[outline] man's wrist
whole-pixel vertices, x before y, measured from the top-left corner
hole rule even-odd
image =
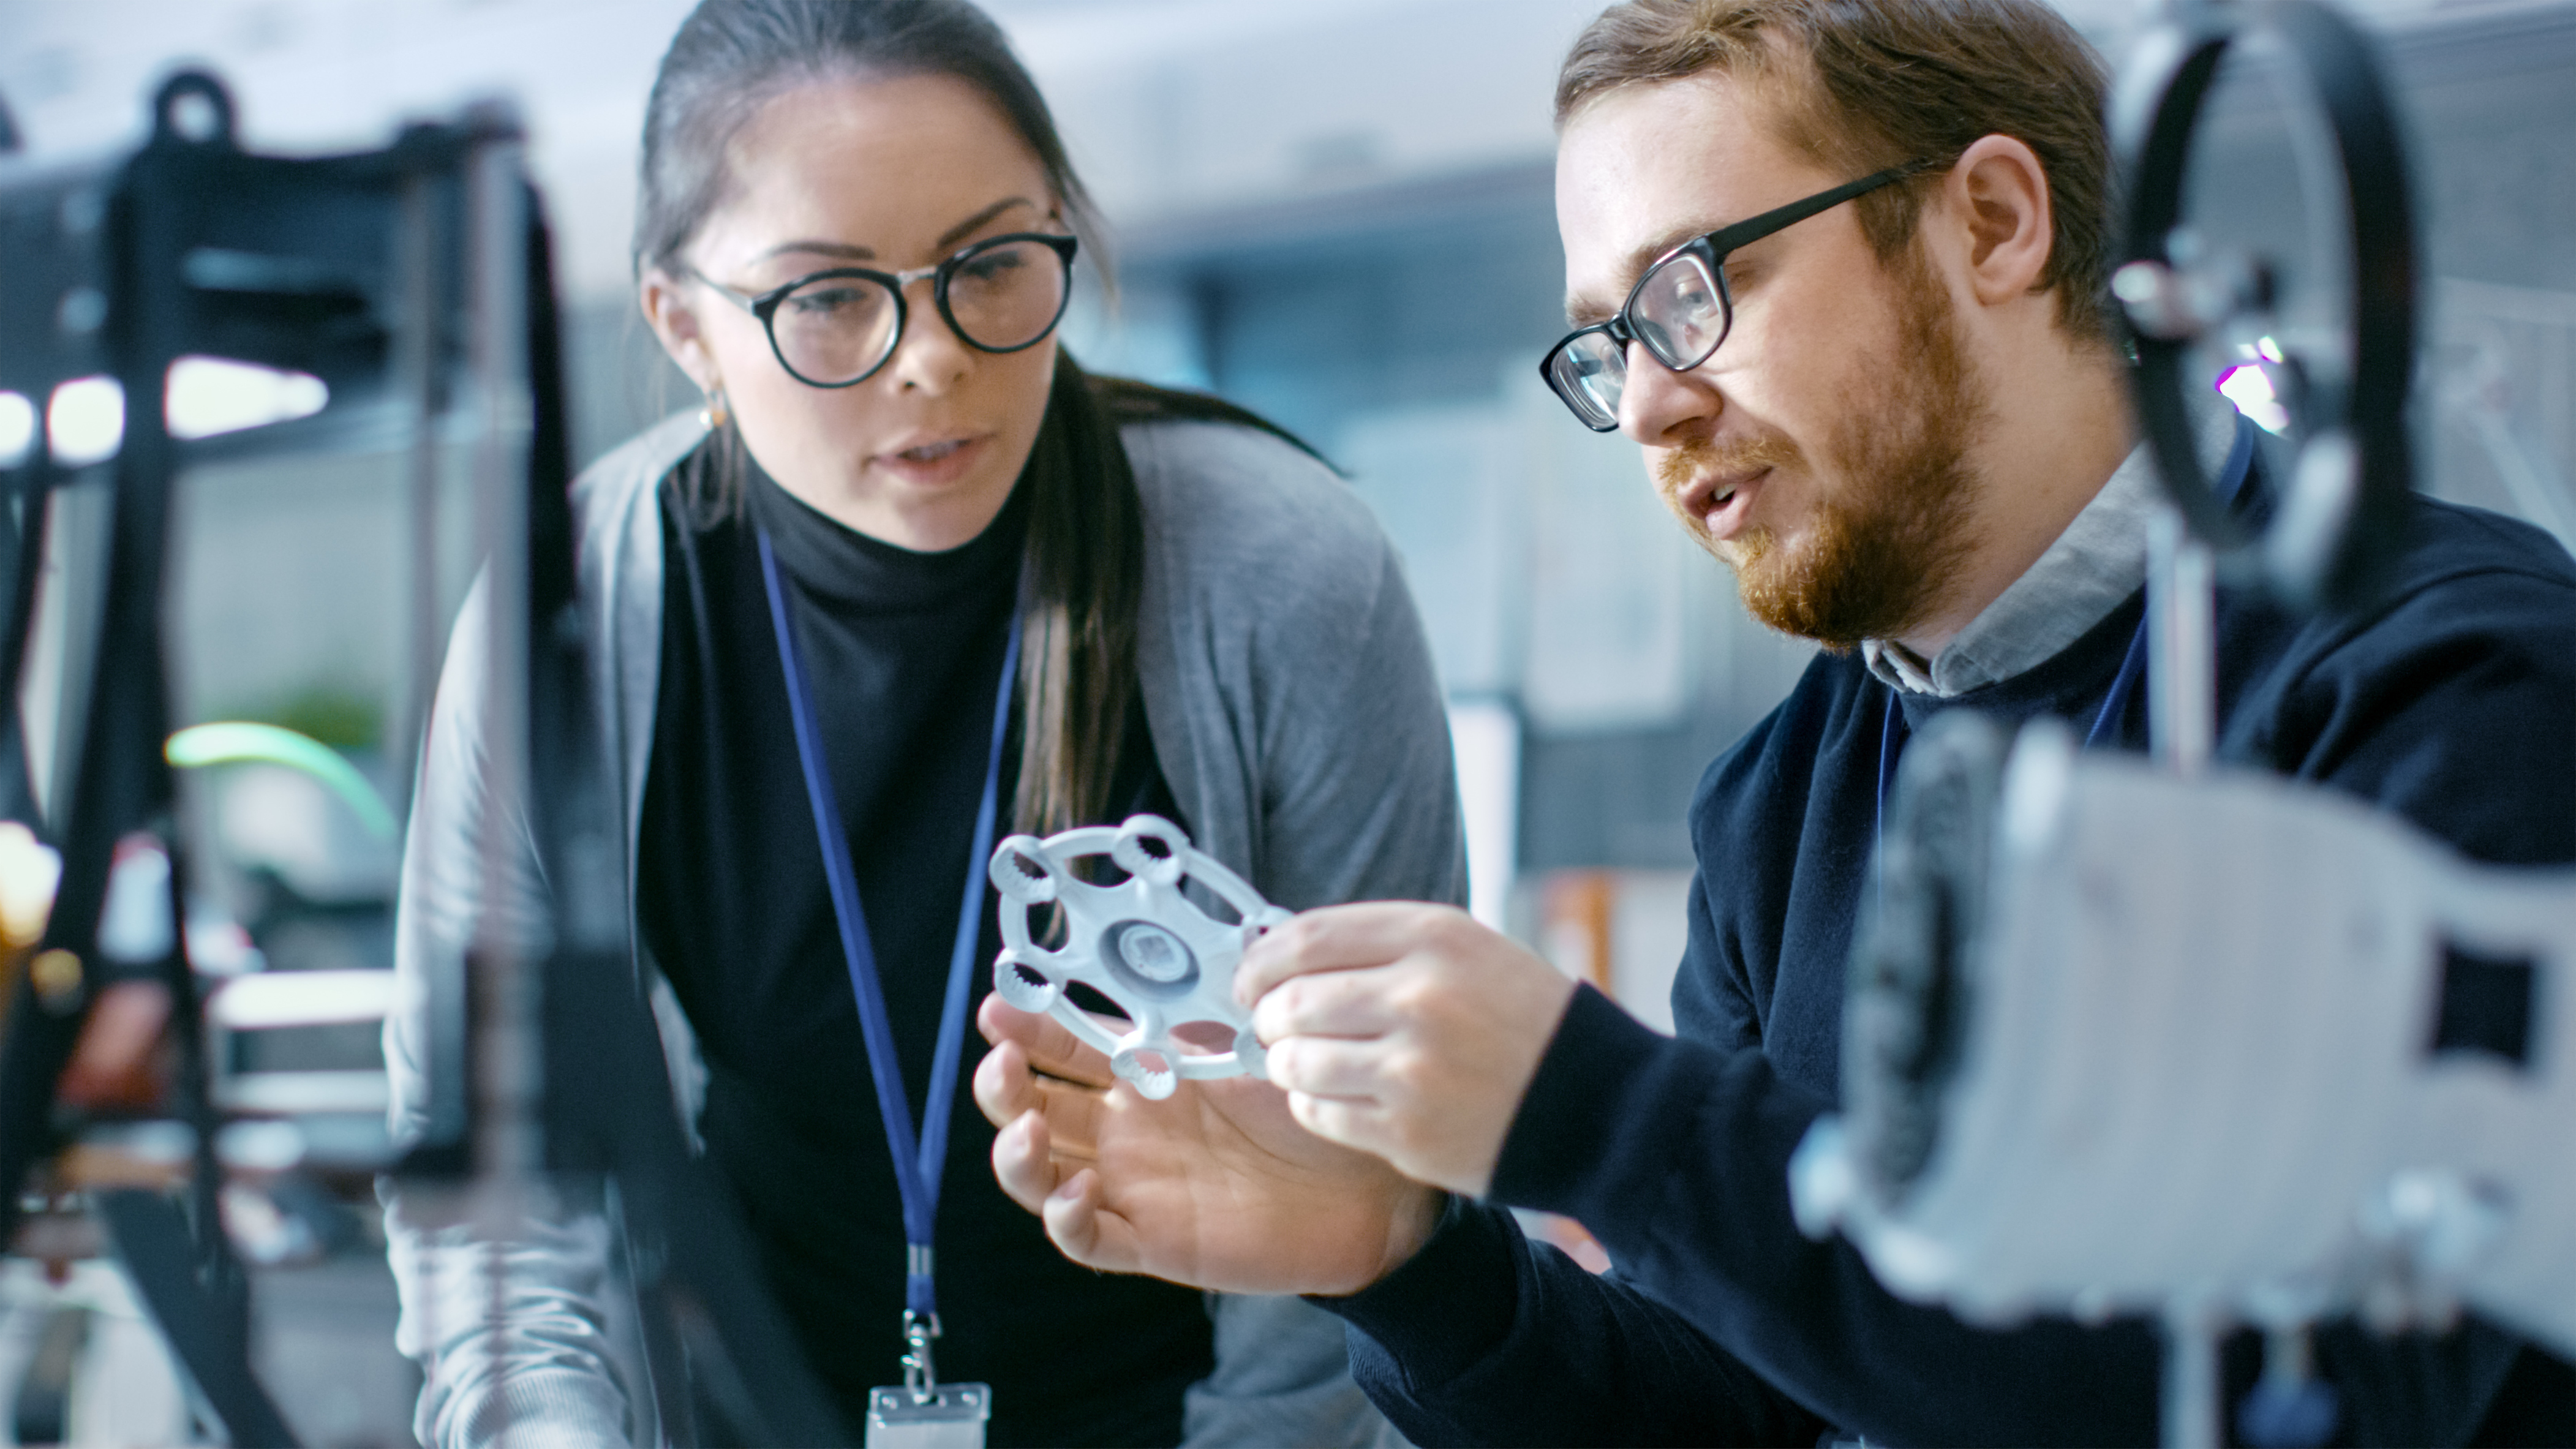
[[[1436,1233],[1448,1206],[1449,1194],[1437,1188],[1407,1181],[1405,1194],[1396,1203],[1389,1226],[1386,1253],[1375,1276],[1362,1289],[1382,1281],[1416,1257]]]
[[[1519,1231],[1509,1213],[1442,1192],[1430,1195],[1431,1231],[1409,1258],[1362,1291],[1346,1296],[1309,1299],[1342,1319],[1425,1382],[1447,1381],[1466,1371],[1511,1334],[1519,1302]]]

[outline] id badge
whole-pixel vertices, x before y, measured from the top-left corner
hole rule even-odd
[[[982,1383],[952,1382],[918,1390],[903,1386],[878,1387],[871,1390],[865,1430],[865,1449],[983,1449],[991,1406],[990,1386]]]

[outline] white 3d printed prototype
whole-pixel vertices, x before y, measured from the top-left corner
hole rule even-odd
[[[1880,870],[1886,902],[1860,948],[1846,1006],[1843,1113],[1820,1118],[1791,1165],[1791,1198],[1803,1228],[1846,1233],[1894,1293],[1992,1324],[2040,1313],[2215,1312],[2267,1328],[2293,1327],[2349,1308],[2386,1327],[2443,1322],[2461,1302],[2576,1353],[2576,871],[2475,865],[2387,812],[2319,787],[2236,769],[2186,782],[2132,757],[2082,751],[2056,720],[2028,726],[2008,756],[1986,722],[1962,713],[1910,746]]]
[[[1117,827],[1082,827],[1046,838],[1014,834],[997,846],[988,871],[1002,898],[1000,921],[1005,945],[995,961],[995,989],[1005,1002],[1023,1011],[1049,1013],[1081,1039],[1109,1055],[1113,1071],[1148,1099],[1169,1098],[1182,1078],[1265,1077],[1264,1057],[1246,1012],[1231,995],[1235,968],[1250,941],[1290,918],[1225,866],[1195,849],[1179,826],[1154,815],[1136,815]],[[1066,987],[1078,984],[1096,990],[1129,1016],[1125,1034],[1067,998]],[[1061,910],[1064,943],[1053,950],[1039,944],[1031,929],[1031,910],[1052,904]],[[1094,884],[1072,868],[1077,859],[1106,855],[1126,877],[1112,885]],[[1235,913],[1232,923],[1210,913],[1181,890],[1188,880]],[[1208,1049],[1209,1025],[1231,1034],[1230,1049]],[[1177,1034],[1194,1025],[1203,1027],[1196,1041]]]

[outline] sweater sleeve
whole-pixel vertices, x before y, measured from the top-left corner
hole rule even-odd
[[[1348,1324],[1353,1375],[1409,1439],[1421,1444],[1815,1444],[1825,1426],[1669,1309],[1613,1275],[1596,1278],[1554,1248],[1531,1243],[1504,1209],[1452,1199],[1431,1242],[1401,1269],[1357,1296],[1319,1300]]]
[[[2051,1321],[2009,1332],[1984,1331],[1886,1293],[1846,1242],[1807,1240],[1796,1227],[1787,1192],[1787,1162],[1807,1127],[1829,1104],[1777,1076],[1764,1054],[1660,1037],[1589,988],[1580,991],[1530,1088],[1495,1175],[1495,1199],[1575,1216],[1601,1239],[1621,1272],[1776,1388],[1848,1433],[1897,1443],[2136,1443],[2155,1439],[2156,1340],[2133,1322],[2089,1330]],[[1742,1386],[1721,1377],[1676,1391],[1742,1399]]]
[[[1393,549],[1372,529],[1359,564],[1366,591],[1341,604],[1343,647],[1307,653],[1299,663],[1303,678],[1280,678],[1263,723],[1266,802],[1263,849],[1265,894],[1293,908],[1366,900],[1423,900],[1464,906],[1467,899],[1463,828],[1445,705],[1417,612]]]
[[[605,1219],[580,1205],[513,1216],[503,1228],[427,1208],[393,1178],[380,1181],[389,1259],[401,1304],[396,1345],[424,1371],[414,1428],[421,1443],[444,1449],[473,1449],[502,1439],[550,1447],[629,1443],[631,1408],[608,1323],[610,1237]],[[458,615],[430,720],[403,864],[395,933],[395,970],[401,1007],[385,1021],[383,1043],[392,1095],[389,1126],[396,1141],[415,1141],[431,1126],[433,982],[460,978],[469,942],[479,930],[501,934],[536,952],[551,934],[548,900],[525,810],[489,787],[481,722],[489,593],[479,581]],[[496,838],[501,847],[488,862],[483,845]]]
[[[1138,669],[1158,761],[1189,819],[1195,844],[1242,872],[1269,900],[1292,910],[1371,899],[1466,901],[1463,834],[1442,689],[1398,558],[1364,504],[1321,464],[1279,441],[1240,427],[1195,422],[1130,428],[1125,436],[1146,506],[1148,564],[1139,616]]]

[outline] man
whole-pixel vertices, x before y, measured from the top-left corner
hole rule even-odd
[[[979,1086],[1003,1183],[1078,1261],[1230,1289],[1334,1295],[1363,1385],[1421,1442],[1817,1442],[1820,1435],[1984,1443],[2143,1442],[2156,1436],[2157,1338],[2140,1322],[1982,1330],[1888,1295],[1847,1244],[1808,1242],[1790,1220],[1785,1165],[1808,1125],[1835,1104],[1844,967],[1893,760],[1939,708],[2067,717],[2096,747],[2144,748],[2146,700],[2122,665],[2142,648],[2143,523],[2154,486],[2125,405],[2122,357],[2104,312],[2102,72],[2084,43],[2036,0],[1629,0],[1579,39],[1560,82],[1558,200],[1576,334],[1550,358],[1551,379],[1579,417],[1626,431],[1684,526],[1730,564],[1760,618],[1828,645],[1786,702],[1708,770],[1690,810],[1700,867],[1674,1003],[1680,1038],[1665,1040],[1453,910],[1385,903],[1314,912],[1264,939],[1240,973],[1278,1086],[1214,1082],[1153,1105],[1122,1091],[1052,1023],[991,1008]],[[2222,755],[2376,800],[2488,862],[2576,859],[2576,565],[2535,530],[2420,499],[2393,587],[2359,616],[2301,621],[2247,593],[2222,596],[2218,627]],[[2500,1332],[2474,1323],[2442,1337],[2322,1330],[2315,1351],[2349,1440],[2414,1443],[2576,1433],[2576,1377]],[[1521,1238],[1501,1203],[1572,1214],[1605,1243],[1619,1271],[1599,1279]],[[2269,508],[2268,484],[2239,423],[2221,476],[2252,514]],[[2243,1339],[2227,1356],[2234,1391],[2256,1367]]]

